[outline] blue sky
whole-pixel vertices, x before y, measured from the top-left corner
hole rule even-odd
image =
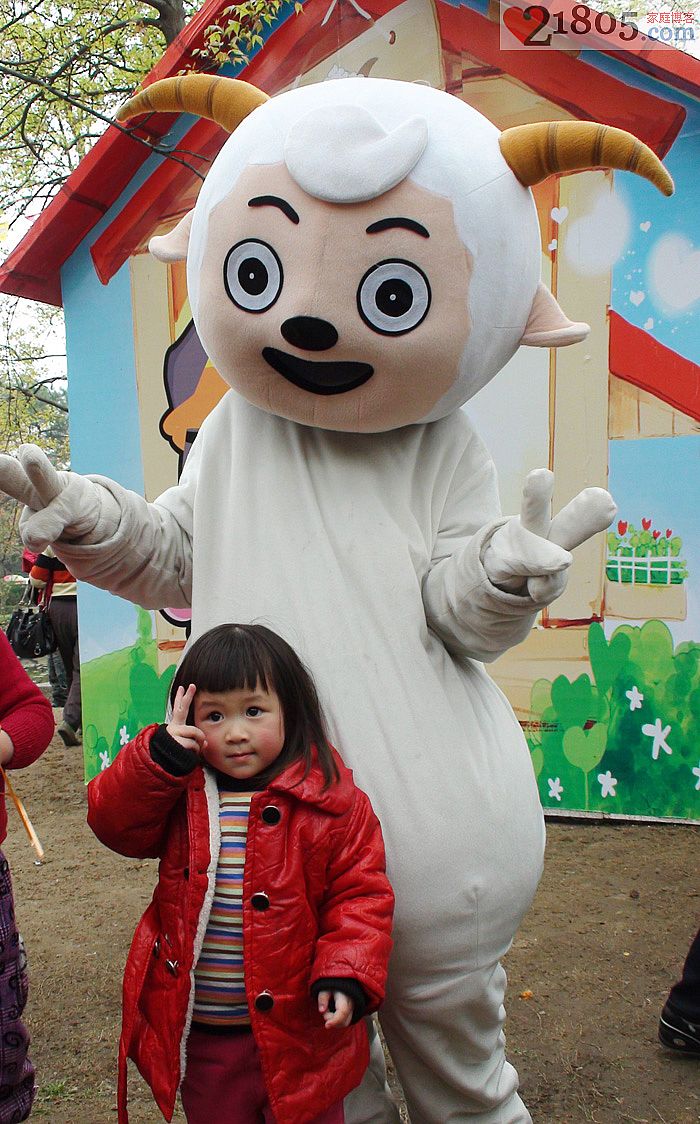
[[[640,527],[642,517],[651,518],[654,527],[664,532],[668,528],[681,537],[683,544],[681,556],[686,560],[689,574],[686,584],[688,600],[688,614],[685,622],[675,622],[670,625],[676,641],[693,640],[700,642],[700,522],[698,518],[698,496],[700,492],[700,435],[693,436],[636,440],[617,440],[610,442],[610,467],[609,488],[618,506],[620,518]],[[612,629],[620,622],[610,622]]]
[[[685,109],[687,115],[681,131],[663,162],[675,180],[675,195],[667,199],[644,180],[631,174],[619,173],[615,174],[615,192],[628,208],[632,217],[629,237],[625,251],[613,270],[612,307],[634,325],[643,329],[653,319],[651,334],[662,343],[695,362],[700,362],[700,248],[698,216],[700,209],[700,105],[677,91],[666,88],[610,58],[591,54],[585,61],[657,96],[665,96]],[[665,303],[654,282],[653,270],[654,256],[659,263],[660,240],[677,239],[682,255],[679,269],[687,271],[688,281],[680,281],[696,298],[684,309],[674,308]],[[630,293],[645,294],[638,305],[630,299]],[[674,277],[667,276],[668,285],[672,288]]]

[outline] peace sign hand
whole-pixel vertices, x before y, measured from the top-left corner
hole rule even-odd
[[[40,551],[63,536],[73,541],[84,539],[99,527],[101,542],[112,536],[118,525],[119,513],[117,502],[107,490],[93,481],[71,472],[57,471],[39,447],[29,444],[19,446],[16,457],[0,453],[0,489],[26,506],[19,523],[24,544],[32,550]]]
[[[183,747],[191,750],[201,756],[207,746],[206,738],[202,730],[186,723],[197,689],[195,684],[190,684],[186,690],[180,685],[177,690],[172,709],[172,717],[166,728],[167,732]]]
[[[524,485],[520,517],[511,518],[495,532],[483,551],[482,562],[489,578],[493,584],[507,592],[523,595],[527,593],[536,604],[547,605],[563,592],[572,558],[570,551],[593,535],[609,526],[616,513],[616,507],[609,493],[599,488],[589,488],[582,491],[552,519],[551,504],[554,485],[554,475],[544,468],[529,473]]]

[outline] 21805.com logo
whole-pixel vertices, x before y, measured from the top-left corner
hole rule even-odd
[[[637,23],[638,13],[630,10],[621,16],[593,8],[585,3],[572,3],[553,0],[535,4],[526,0],[500,1],[500,49],[505,50],[634,50],[648,50],[690,49],[700,37],[700,25],[695,11],[662,10],[645,14],[643,31]]]

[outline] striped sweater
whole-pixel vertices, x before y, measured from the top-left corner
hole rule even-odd
[[[219,788],[220,847],[212,906],[199,959],[195,969],[195,994],[193,1022],[213,1028],[247,1026],[250,1022],[245,993],[243,958],[243,919],[242,894],[248,821],[252,791],[231,791]]]
[[[29,573],[29,580],[34,587],[40,590],[45,588],[52,575],[53,581],[51,592],[51,597],[75,597],[77,593],[76,579],[61,560],[54,553],[51,547],[47,546],[43,553],[39,554]]]

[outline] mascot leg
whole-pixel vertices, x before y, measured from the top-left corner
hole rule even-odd
[[[503,1003],[507,976],[500,962],[468,972],[446,972],[438,967],[435,977],[412,986],[403,981],[388,993],[381,1015],[382,1028],[405,1093],[411,1124],[457,1124],[531,1124],[531,1117],[517,1093],[518,1083],[517,1072],[505,1059],[503,1026],[505,1015]]]
[[[365,1021],[368,1033],[370,1050],[370,1063],[362,1083],[344,1099],[345,1124],[400,1124],[400,1116],[387,1083],[383,1049],[374,1019],[368,1017]]]

